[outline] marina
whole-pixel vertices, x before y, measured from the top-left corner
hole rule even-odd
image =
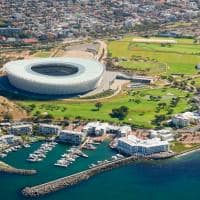
[[[151,196],[155,200],[161,199],[165,200],[169,199],[172,193],[179,199],[186,200],[190,197],[198,199],[198,181],[200,181],[199,167],[200,165],[199,152],[191,154],[182,158],[156,162],[152,161],[144,162],[137,162],[102,174],[94,177],[80,186],[73,187],[66,190],[62,190],[50,195],[39,197],[38,200],[65,200],[67,195],[68,200],[90,200],[94,199],[93,193],[96,200],[108,199],[115,199],[120,200],[126,198],[126,200],[131,200],[134,198],[144,200]],[[17,152],[9,153],[7,157],[2,160],[18,168],[35,169],[39,172],[36,175],[23,177],[24,176],[1,175],[0,184],[0,192],[3,199],[24,200],[28,199],[20,194],[20,190],[28,185],[37,185],[49,181],[76,173],[88,169],[89,165],[98,161],[112,159],[112,157],[117,155],[109,148],[107,143],[101,143],[95,151],[86,150],[86,154],[90,157],[87,159],[78,159],[74,165],[70,165],[67,169],[52,166],[66,150],[66,145],[59,144],[49,153],[47,158],[42,162],[38,162],[33,165],[26,161],[27,155],[36,150],[41,146],[41,142],[32,144],[30,148],[20,148]],[[12,181],[12,187],[5,187],[5,185],[9,185]],[[177,185],[173,184],[176,179]],[[141,181],[143,185],[138,185]],[[90,196],[86,195],[90,192]],[[192,168],[194,170],[188,170]]]
[[[18,145],[10,147],[6,149],[1,153],[0,154],[0,158],[4,158],[7,157],[8,154],[12,152],[15,152],[22,148],[30,148],[30,145],[29,144],[26,144],[22,145]]]
[[[30,154],[29,153],[29,158],[28,156],[27,161],[32,162],[39,162],[46,158],[46,154],[50,151],[55,147],[57,143],[53,142],[48,142],[50,143],[45,143],[41,144],[41,146],[37,150]]]
[[[86,143],[83,147],[83,149],[94,150],[97,148],[92,144]]]
[[[63,167],[67,168],[69,165],[76,161],[76,159],[80,157],[87,158],[88,158],[88,155],[84,153],[77,147],[72,147],[63,154],[61,159],[57,160],[57,161],[54,165],[56,166]]]

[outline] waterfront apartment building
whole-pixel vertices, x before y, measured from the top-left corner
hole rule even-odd
[[[129,155],[135,155],[142,156],[154,154],[164,152],[168,152],[169,150],[169,143],[166,141],[162,141],[158,138],[149,139],[143,140],[136,137],[132,135],[127,136],[129,137],[123,137],[118,139],[117,149],[122,153]]]
[[[59,137],[59,141],[62,142],[75,145],[80,145],[84,140],[86,136],[86,133],[82,132],[73,131],[69,130],[63,130],[61,131],[60,132]]]
[[[109,125],[108,123],[95,122],[91,122],[89,123],[83,128],[83,132],[84,132],[89,135],[101,136],[102,135],[105,133],[106,133],[107,129],[108,129]]]
[[[51,124],[39,124],[38,130],[40,134],[58,134],[60,131],[60,126]]]
[[[107,132],[113,134],[115,134],[120,137],[125,137],[132,131],[131,126],[127,125],[119,126],[109,125]]]
[[[32,125],[30,124],[20,124],[16,125],[12,125],[9,129],[8,127],[8,133],[14,135],[30,134],[32,134]]]
[[[115,134],[120,137],[124,137],[126,136],[132,131],[131,126],[127,125],[119,126],[111,125],[107,123],[95,122],[90,122],[83,128],[83,132],[87,133],[89,135],[101,136],[102,135],[105,133],[108,133]]]

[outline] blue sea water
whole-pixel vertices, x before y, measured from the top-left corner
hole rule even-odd
[[[200,200],[200,153],[197,152],[183,157],[160,161],[151,161],[139,162],[103,173],[96,176],[71,188],[65,189],[49,195],[38,198],[40,200],[108,200],[148,200],[189,200]],[[38,184],[77,172],[87,168],[88,165],[98,160],[108,159],[115,153],[109,149],[105,143],[98,146],[97,150],[93,151],[88,151],[89,158],[87,159],[81,158],[69,167],[65,169],[53,166],[53,163],[64,153],[67,148],[65,145],[57,145],[55,149],[48,154],[47,158],[43,162],[30,164],[26,161],[27,155],[36,149],[40,146],[40,143],[35,143],[28,149],[22,149],[17,152],[10,153],[4,161],[19,168],[37,169],[38,171],[37,175],[31,176],[10,175],[6,174],[0,174],[0,199],[11,200],[24,200],[28,199],[21,195],[21,189],[27,186],[32,186]]]

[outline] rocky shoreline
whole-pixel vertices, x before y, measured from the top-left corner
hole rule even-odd
[[[33,175],[37,173],[37,172],[38,171],[34,170],[18,169],[11,166],[1,161],[0,162],[0,173],[7,173],[12,174],[27,175]]]

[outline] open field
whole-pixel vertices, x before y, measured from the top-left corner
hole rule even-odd
[[[34,55],[33,53],[33,57],[46,58],[50,56],[51,54],[51,52],[49,51],[40,51],[36,52]]]
[[[198,73],[195,69],[195,65],[200,62],[200,44],[194,44],[194,41],[191,39],[173,39],[177,41],[177,44],[165,44],[149,43],[133,42],[133,39],[139,39],[139,37],[133,37],[129,36],[124,38],[121,40],[112,41],[108,43],[108,49],[110,54],[111,52],[112,57],[116,57],[120,59],[124,59],[127,61],[119,62],[119,65],[125,68],[133,69],[135,71],[139,72],[140,70],[149,75],[154,75],[158,72],[168,74],[185,74],[192,75]],[[164,65],[167,68],[163,68]],[[161,38],[155,38],[158,39],[163,39]],[[150,39],[155,39],[154,37]]]
[[[53,115],[56,119],[65,117],[75,119],[73,118],[80,117],[84,119],[99,120],[104,120],[112,122],[119,123],[126,122],[137,126],[149,128],[155,127],[150,123],[155,117],[155,115],[163,114],[167,115],[170,105],[172,98],[180,97],[180,101],[175,108],[174,106],[171,114],[178,113],[185,111],[188,107],[187,98],[184,97],[189,93],[180,90],[171,88],[157,89],[151,89],[147,88],[141,90],[130,92],[127,95],[127,92],[101,102],[103,105],[98,112],[94,106],[95,102],[93,101],[88,101],[84,102],[78,101],[50,101],[46,102],[42,101],[33,101],[19,102],[19,104],[30,110],[32,115],[38,114],[39,111],[40,114],[47,113]],[[127,106],[129,109],[128,115],[125,119],[120,121],[116,118],[112,118],[109,114],[110,114],[113,108],[117,108],[121,106]],[[157,108],[159,103],[166,103],[166,106],[158,111],[157,112]],[[159,100],[153,100],[150,98],[151,96],[155,97],[159,97]]]
[[[173,142],[170,147],[171,150],[176,153],[180,153],[194,149],[200,146],[199,144],[193,144],[189,145],[178,142]]]

